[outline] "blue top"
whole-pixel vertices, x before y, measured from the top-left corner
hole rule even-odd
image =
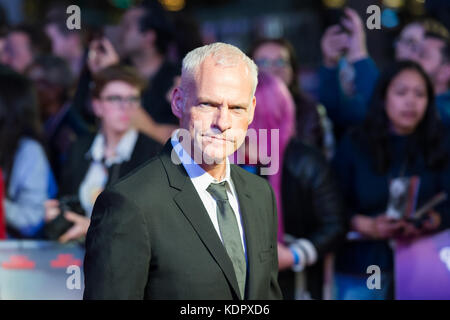
[[[339,78],[339,67],[329,68],[321,66],[319,72],[319,99],[326,108],[330,118],[338,129],[344,129],[361,123],[364,119],[369,106],[370,101],[379,76],[379,71],[374,61],[370,58],[366,58],[358,61],[353,64],[354,74],[354,90],[351,96],[346,94],[341,86]],[[450,128],[450,90],[442,94],[436,96],[436,106],[443,122],[445,126]]]
[[[334,166],[345,197],[349,220],[355,213],[373,217],[386,212],[389,194],[388,188],[390,179],[402,176],[420,176],[420,184],[416,208],[420,207],[441,191],[446,191],[450,196],[450,178],[448,165],[444,170],[435,171],[426,166],[424,156],[419,153],[413,163],[405,167],[408,141],[408,136],[398,136],[393,134],[389,136],[391,160],[391,164],[386,174],[379,174],[375,171],[373,158],[369,150],[370,146],[362,146],[354,140],[351,135],[346,134],[342,139],[334,159]],[[336,269],[341,272],[365,274],[367,267],[373,264],[378,266],[385,271],[393,271],[392,252],[387,241],[358,240],[351,242],[347,242],[336,256]],[[446,201],[434,209],[442,216],[442,228],[449,227],[450,209],[450,201]]]
[[[349,127],[360,123],[365,117],[372,94],[379,76],[379,71],[374,61],[370,58],[365,58],[358,61],[353,64],[354,72],[354,91],[353,95],[349,96],[342,90],[339,79],[339,67],[333,68],[329,68],[321,66],[319,72],[319,96],[320,102],[326,107],[328,115],[335,125],[339,127]]]
[[[15,157],[8,188],[7,197],[4,202],[5,206],[5,214],[7,223],[21,233],[22,237],[32,237],[40,230],[44,223],[44,201],[48,199],[49,186],[51,173],[49,163],[42,147],[37,141],[27,138],[23,138],[20,142]]]
[[[446,91],[446,92],[436,96],[436,105],[440,116],[442,121],[446,127],[450,127],[450,90]]]

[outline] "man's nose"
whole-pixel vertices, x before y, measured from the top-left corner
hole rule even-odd
[[[217,128],[221,130],[221,132],[223,132],[228,129],[231,128],[231,115],[228,106],[221,106],[218,110],[215,120],[215,124]]]

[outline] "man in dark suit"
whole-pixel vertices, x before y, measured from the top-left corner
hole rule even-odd
[[[231,164],[227,158],[244,142],[248,126],[252,120],[256,102],[254,94],[257,83],[257,69],[254,63],[236,47],[221,42],[191,50],[183,60],[181,83],[174,91],[172,98],[172,111],[180,120],[181,129],[175,131],[161,153],[139,169],[102,193],[96,201],[86,242],[84,299],[281,299],[281,294],[277,280],[278,270],[277,247],[277,218],[275,197],[267,181]]]

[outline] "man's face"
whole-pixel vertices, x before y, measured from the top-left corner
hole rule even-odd
[[[401,33],[395,49],[396,60],[410,60],[417,61],[420,52],[421,44],[424,38],[424,29],[419,23],[413,23],[408,25],[403,29]]]
[[[144,14],[143,10],[138,8],[134,8],[127,11],[124,15],[121,22],[121,33],[122,53],[125,57],[140,50],[144,41],[143,36],[139,29],[139,22]]]
[[[33,54],[31,50],[29,41],[28,37],[25,33],[21,32],[11,32],[7,37],[5,45],[4,52],[2,58],[2,63],[10,66],[11,68],[20,73],[23,73],[26,69],[33,61]]]
[[[123,81],[116,80],[108,83],[101,92],[99,98],[93,100],[93,105],[96,116],[100,118],[104,129],[120,134],[124,133],[132,127],[132,121],[140,102],[140,94],[137,88]]]
[[[420,53],[418,57],[417,61],[422,67],[433,81],[435,81],[436,77],[443,62],[443,55],[442,51],[445,45],[444,41],[436,38],[430,37],[426,37],[423,41]]]
[[[224,67],[216,64],[210,56],[198,68],[195,78],[187,88],[176,88],[173,95],[172,104],[173,113],[180,119],[180,127],[189,131],[191,142],[194,148],[194,152],[201,152],[205,160],[209,162],[213,160],[217,163],[221,163],[231,154],[235,152],[244,141],[248,126],[252,121],[256,102],[252,90],[253,81],[245,64],[241,62],[234,67]]]
[[[289,51],[284,47],[276,43],[269,42],[262,45],[255,51],[253,59],[254,59],[260,70],[276,76],[280,77],[287,86],[290,85],[294,77],[292,68],[290,64],[290,58]]]

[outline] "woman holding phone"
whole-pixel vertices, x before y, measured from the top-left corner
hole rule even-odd
[[[449,201],[447,200],[427,211],[425,221],[413,223],[403,218],[395,219],[386,214],[388,204],[393,197],[392,190],[403,181],[405,188],[410,188],[415,182],[418,187],[416,195],[408,200],[416,203],[417,210],[439,193],[444,192],[449,193],[449,148],[447,133],[438,117],[434,101],[433,87],[427,75],[417,63],[407,61],[397,63],[383,74],[379,81],[365,122],[343,138],[335,156],[334,163],[346,199],[349,228],[360,236],[360,240],[348,242],[337,255],[336,260],[337,299],[393,299],[393,258],[390,240],[400,237],[413,238],[428,232],[432,232],[449,227]],[[366,285],[367,277],[367,266],[376,265],[381,269],[381,290],[369,290]]]

